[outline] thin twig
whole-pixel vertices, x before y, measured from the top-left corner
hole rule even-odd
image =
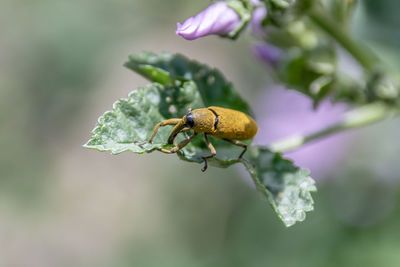
[[[378,57],[367,47],[363,43],[355,41],[350,34],[351,33],[346,32],[341,25],[334,21],[329,14],[319,7],[313,7],[308,13],[309,18],[317,25],[328,34],[336,41],[355,58],[366,71],[374,71],[379,63]]]
[[[307,143],[312,142],[331,135],[340,132],[355,128],[357,128],[374,123],[396,114],[400,110],[389,107],[383,103],[372,103],[347,112],[340,121],[324,129],[320,130],[308,135],[298,135],[287,138],[272,143],[267,147],[274,152],[285,152],[296,149]]]

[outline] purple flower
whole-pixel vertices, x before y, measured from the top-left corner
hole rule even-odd
[[[211,5],[207,8],[195,16],[188,19],[182,24],[178,23],[177,26],[176,34],[181,36],[187,40],[192,40],[209,35],[216,34],[221,35],[225,35],[233,31],[240,26],[241,22],[240,16],[231,8],[227,4],[226,2],[218,2]]]
[[[255,57],[273,67],[275,67],[282,57],[283,55],[283,51],[277,47],[264,43],[257,43],[253,45],[252,50],[253,53]]]
[[[265,7],[263,6],[259,6],[261,7],[257,7],[253,12],[251,22],[251,31],[257,36],[262,37],[266,36],[266,31],[262,25],[262,21],[264,20],[267,15],[267,11]]]
[[[265,145],[295,135],[305,135],[324,128],[336,122],[346,110],[347,106],[343,104],[333,104],[328,101],[322,102],[316,111],[312,108],[312,100],[298,92],[281,88],[274,88],[260,97],[257,110],[258,116],[259,132],[255,139],[255,143]],[[322,179],[334,169],[346,155],[350,148],[349,146],[351,133],[345,132],[330,136],[312,143],[307,144],[296,150],[285,153],[285,156],[293,160],[295,164],[304,168],[310,169],[314,178]]]

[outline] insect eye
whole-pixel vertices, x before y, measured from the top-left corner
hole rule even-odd
[[[191,113],[188,113],[186,116],[186,122],[188,126],[192,128],[194,125],[194,121]]]

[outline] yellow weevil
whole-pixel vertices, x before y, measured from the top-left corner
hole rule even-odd
[[[231,109],[213,106],[205,108],[201,108],[193,110],[189,109],[186,115],[181,118],[173,118],[165,120],[157,124],[154,129],[149,141],[151,143],[160,126],[175,125],[168,137],[168,144],[173,144],[175,139],[178,134],[186,131],[193,130],[194,132],[190,137],[184,140],[170,150],[164,149],[160,149],[161,152],[168,153],[175,153],[183,148],[190,142],[200,133],[204,133],[204,138],[207,146],[211,153],[211,155],[203,158],[204,162],[203,173],[207,168],[207,159],[216,156],[216,151],[212,144],[209,141],[207,135],[209,135],[220,138],[233,144],[244,148],[242,152],[239,156],[240,159],[247,150],[247,145],[239,141],[253,138],[256,134],[258,129],[257,125],[251,117],[239,111]]]

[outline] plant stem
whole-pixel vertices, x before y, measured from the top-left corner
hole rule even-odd
[[[372,103],[374,104],[369,104],[345,113],[341,121],[326,128],[315,132],[309,135],[299,135],[290,137],[273,143],[268,146],[271,151],[278,152],[286,152],[298,148],[303,145],[317,140],[321,138],[329,136],[336,133],[355,128],[361,127],[381,120],[389,116],[399,112],[400,111],[389,107],[383,103]]]
[[[308,15],[311,20],[333,38],[346,50],[356,59],[365,70],[369,71],[373,71],[376,67],[379,61],[373,52],[361,43],[356,41],[352,39],[348,32],[343,29],[343,26],[337,23],[333,20],[329,14],[319,7],[314,7],[309,11]]]

